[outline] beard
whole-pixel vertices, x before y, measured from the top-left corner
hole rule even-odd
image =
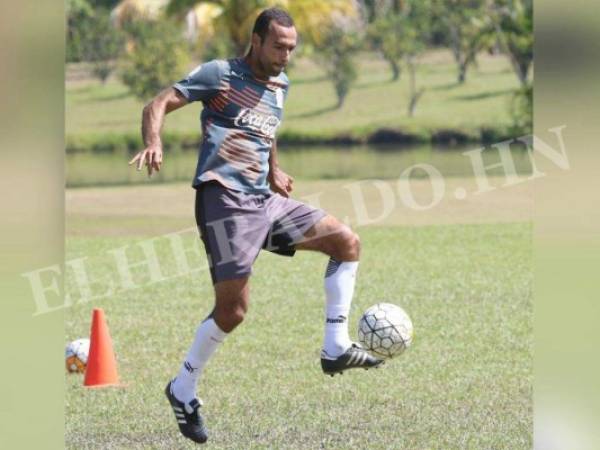
[[[259,60],[262,72],[269,76],[277,76],[283,71],[284,67],[284,66],[277,65],[276,63],[263,61],[264,60]]]

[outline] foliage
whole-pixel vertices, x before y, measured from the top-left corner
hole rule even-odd
[[[121,74],[123,83],[128,86],[132,93],[141,100],[146,100],[155,95],[162,89],[176,81],[186,70],[189,64],[188,50],[179,26],[171,21],[163,20],[156,21],[138,21],[131,23],[127,26],[127,32],[131,39],[132,48],[125,58]]]
[[[510,60],[516,75],[524,88],[527,88],[528,80],[529,69],[533,61],[533,4],[532,0],[495,0],[490,8],[499,41]]]
[[[274,6],[278,6],[287,10],[293,18],[297,29],[302,38],[303,44],[312,46],[321,44],[324,38],[324,34],[331,23],[331,18],[335,13],[353,17],[357,16],[357,10],[353,2],[348,0],[331,0],[327,1],[317,0],[218,0],[203,2],[196,0],[170,0],[166,11],[169,15],[181,18],[196,5],[200,3],[218,5],[222,11],[214,18],[217,34],[225,34],[231,41],[231,45],[236,55],[241,55],[246,51],[255,19],[263,9]]]
[[[92,62],[92,73],[104,83],[116,66],[116,61],[122,51],[124,44],[124,40],[121,31],[115,28],[111,23],[109,11],[101,9],[95,12],[88,24],[87,37],[83,45],[83,54],[86,61]]]
[[[392,81],[397,80],[400,74],[400,64],[403,58],[408,69],[409,79],[409,87],[408,116],[412,116],[418,100],[425,90],[416,88],[416,60],[418,55],[425,50],[429,32],[430,20],[430,2],[426,0],[414,1],[404,1],[401,7],[391,7],[386,13],[382,14],[369,25],[368,35],[371,46],[379,50],[392,69]]]
[[[67,24],[66,31],[66,58],[67,62],[79,62],[84,60],[84,48],[85,44],[88,40],[88,25],[92,20],[94,10],[87,0],[67,0],[66,7]]]
[[[403,3],[403,8],[397,11],[392,8],[384,14],[382,14],[369,25],[367,36],[370,45],[379,51],[385,60],[389,63],[392,70],[392,81],[397,80],[400,75],[400,61],[407,55],[414,55],[424,50],[429,32],[429,1],[412,1]]]
[[[119,0],[88,0],[91,5],[96,8],[107,9],[109,10],[115,7],[121,1]]]
[[[404,51],[404,39],[405,31],[403,27],[405,20],[401,15],[395,15],[394,14],[381,17],[370,24],[368,31],[368,40],[371,46],[379,51],[383,57],[388,63],[392,71],[392,81],[396,81],[400,75],[400,64]]]
[[[121,33],[112,26],[109,9],[98,5],[105,3],[108,5],[111,2],[102,2],[95,0],[67,0],[67,17],[66,58],[68,62],[80,62],[85,61],[92,62],[92,70],[95,76],[104,82],[110,74],[114,68],[116,59],[119,55],[123,47],[123,39]]]
[[[533,84],[529,84],[524,86],[513,94],[511,101],[510,107],[513,119],[515,131],[519,133],[531,133],[533,125]]]
[[[493,33],[493,27],[488,18],[488,14],[484,7],[484,0],[433,0],[432,5],[435,15],[439,21],[439,25],[447,37],[447,43],[451,49],[457,65],[457,80],[459,84],[465,83],[467,69],[474,63],[478,52],[491,44],[495,37]]]
[[[455,86],[455,68],[449,53],[437,51],[418,56],[417,87],[426,87],[426,92],[419,100],[414,118],[408,118],[405,113],[409,96],[408,71],[404,71],[405,81],[398,83],[388,83],[387,63],[371,54],[358,53],[354,59],[359,77],[356,82],[360,87],[351,91],[341,110],[334,109],[336,95],[321,59],[296,58],[296,71],[290,75],[291,89],[285,105],[285,117],[277,137],[293,143],[308,142],[343,142],[339,138],[350,135],[355,136],[358,142],[363,142],[376,130],[387,128],[397,130],[405,134],[422,136],[419,141],[429,141],[431,135],[438,130],[451,130],[469,135],[471,142],[478,141],[480,132],[484,127],[506,136],[505,131],[512,123],[508,100],[519,83],[510,69],[509,60],[501,56],[481,58],[480,64],[482,71],[472,73],[472,83]],[[67,83],[66,104],[67,136],[107,133],[124,133],[139,134],[140,114],[142,105],[116,77],[111,77],[106,85],[86,82]],[[184,108],[168,115],[164,130],[179,133],[198,133],[198,116]],[[77,74],[81,71],[73,67]]]
[[[224,32],[230,40],[231,44],[226,44],[224,48],[233,47],[236,56],[242,55],[245,51],[248,45],[250,36],[250,32],[255,19],[262,9],[279,3],[273,0],[217,0],[210,2],[201,2],[214,4],[221,7],[221,13],[215,18],[217,33]],[[171,0],[167,7],[167,13],[171,16],[182,17],[200,2],[197,0]]]
[[[237,53],[232,41],[229,36],[218,33],[210,39],[205,42],[199,42],[194,46],[196,55],[203,61],[208,61],[214,59],[226,59]]]
[[[337,108],[341,108],[352,85],[357,78],[357,71],[353,59],[353,54],[357,52],[361,46],[361,35],[356,22],[347,20],[341,18],[327,30],[322,41],[318,48],[328,76],[333,82],[337,98]]]

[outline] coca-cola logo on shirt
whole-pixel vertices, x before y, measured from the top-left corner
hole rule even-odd
[[[280,124],[280,120],[274,115],[265,115],[255,112],[250,109],[242,109],[236,118],[234,124],[239,127],[244,126],[261,133],[274,139],[276,130]]]

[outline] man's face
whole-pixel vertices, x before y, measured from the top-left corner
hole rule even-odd
[[[253,51],[257,51],[257,57],[263,71],[269,76],[276,76],[280,74],[288,63],[292,52],[296,46],[297,42],[297,33],[295,27],[287,27],[280,25],[272,20],[269,25],[269,30],[263,42],[261,42],[260,37],[255,33],[252,38]]]

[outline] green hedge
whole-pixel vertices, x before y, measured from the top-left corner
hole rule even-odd
[[[278,135],[277,142],[281,146],[339,145],[341,146],[371,144],[375,145],[386,144],[430,144],[451,146],[472,143],[490,144],[519,136],[531,132],[510,128],[483,127],[478,130],[445,129],[441,130],[406,130],[390,128],[374,129],[357,129],[347,133],[329,134],[318,134],[302,133],[291,130],[285,130]],[[66,143],[66,153],[80,153],[85,152],[100,153],[104,152],[111,153],[122,151],[133,154],[143,148],[141,136],[137,134],[94,134],[67,136]],[[176,148],[189,149],[198,149],[201,137],[198,133],[168,133],[162,133],[162,139],[165,150]]]

